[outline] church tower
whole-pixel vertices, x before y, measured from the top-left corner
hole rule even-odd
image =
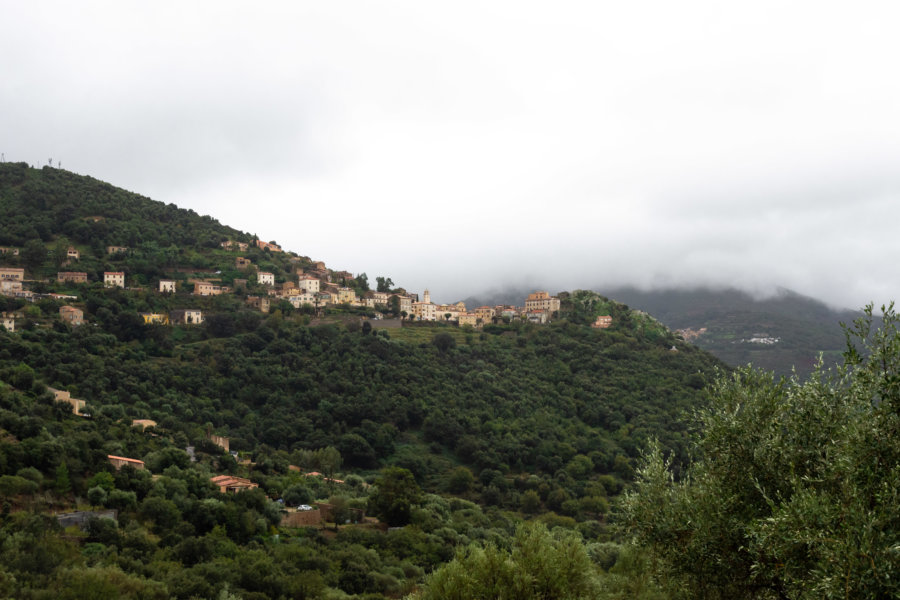
[[[423,299],[424,303],[431,303],[430,294],[429,290],[425,288],[423,295]]]

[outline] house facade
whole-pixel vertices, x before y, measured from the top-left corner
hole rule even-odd
[[[224,287],[210,282],[194,282],[194,288],[193,295],[208,296],[220,295],[228,289]]]
[[[601,315],[596,318],[596,320],[592,323],[591,327],[601,329],[609,328],[612,323],[612,317],[608,315]]]
[[[125,288],[125,276],[124,272],[104,272],[104,285],[107,287],[116,287]]]
[[[24,268],[0,268],[0,280],[9,281],[15,281],[22,282],[24,279]]]
[[[545,291],[538,291],[528,295],[525,301],[525,311],[540,310],[547,311],[552,314],[560,309],[560,302],[559,298],[551,296]]]
[[[159,280],[159,293],[175,293],[176,289],[176,281],[172,280]]]
[[[83,272],[58,272],[57,277],[57,282],[64,283],[72,283],[79,284],[87,282],[87,273]]]
[[[177,324],[197,325],[202,324],[204,320],[202,315],[202,311],[198,309],[180,309],[176,310],[170,311],[170,323]]]
[[[60,307],[59,312],[60,317],[63,321],[75,326],[83,324],[83,311],[75,307],[68,305]]]
[[[273,273],[269,272],[257,272],[257,280],[260,285],[275,286],[275,278]]]

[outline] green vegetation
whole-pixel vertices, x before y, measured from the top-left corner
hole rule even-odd
[[[317,316],[281,301],[266,315],[246,305],[246,294],[266,294],[252,279],[238,292],[203,298],[191,295],[187,280],[199,273],[228,285],[247,277],[220,242],[256,238],[203,217],[61,171],[3,164],[0,168],[0,245],[21,247],[20,256],[2,255],[0,265],[26,267],[34,291],[71,294],[74,298],[42,297],[33,303],[0,295],[0,309],[19,313],[15,334],[0,330],[0,598],[480,598],[742,598],[889,597],[897,595],[898,436],[900,344],[891,310],[882,333],[869,335],[871,319],[860,322],[845,367],[832,379],[821,373],[805,385],[746,370],[733,375],[709,354],[679,339],[653,317],[587,290],[562,293],[559,313],[550,325],[496,322],[478,330],[438,323],[384,330],[359,320],[368,310],[341,308]],[[307,257],[250,248],[240,254],[284,282],[312,263]],[[139,313],[179,309],[201,308],[207,321],[201,326],[146,325]],[[88,284],[56,283],[54,277],[70,244],[82,255],[65,269],[88,272]],[[253,489],[224,495],[210,480],[222,474],[245,478]],[[130,289],[105,289],[99,282],[104,270],[126,271]],[[63,302],[84,308],[85,325],[72,327],[57,316]],[[47,388],[65,390],[88,403],[79,417]],[[53,513],[115,510],[115,520],[98,513],[72,526]],[[147,469],[112,468],[108,454],[143,460]],[[163,276],[180,282],[175,294],[158,294],[155,285]],[[588,327],[599,314],[612,316],[611,328]],[[370,286],[364,273],[346,282],[360,291]],[[378,290],[392,289],[390,278],[376,277]],[[152,419],[157,426],[132,427],[133,419]],[[220,435],[229,438],[231,454],[216,444]],[[108,255],[109,245],[129,247]]]
[[[719,381],[712,392],[712,404],[698,413],[701,429],[695,460],[684,477],[676,480],[660,447],[652,444],[639,473],[637,489],[626,497],[623,516],[638,545],[651,549],[659,575],[682,598],[884,598],[900,596],[900,385],[900,336],[897,331],[898,317],[891,306],[884,310],[884,327],[872,334],[872,306],[854,325],[844,365],[834,373],[817,372],[807,382],[775,380],[769,375],[746,370]]]

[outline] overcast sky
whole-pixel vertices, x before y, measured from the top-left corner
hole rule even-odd
[[[762,292],[779,285],[848,308],[900,298],[900,79],[898,75],[900,6],[895,2],[668,2],[424,2],[26,2],[0,0],[0,150],[8,160],[55,165],[205,214],[339,269],[389,276],[412,291],[429,287],[436,301],[452,301],[507,284],[558,290],[621,284],[656,286],[683,284],[733,285]]]

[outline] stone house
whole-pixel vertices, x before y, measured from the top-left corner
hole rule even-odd
[[[266,297],[253,296],[249,296],[246,301],[247,305],[248,305],[259,310],[263,313],[267,313],[270,311],[271,303],[270,298]]]
[[[283,252],[282,248],[276,243],[271,243],[260,240],[256,240],[256,246],[262,250],[268,250],[271,252]]]
[[[495,311],[493,307],[487,306],[476,307],[475,312],[476,317],[481,324],[490,324],[492,320],[495,315]]]
[[[138,470],[143,470],[145,467],[145,463],[140,460],[130,458],[111,455],[108,455],[108,459],[111,465],[117,470],[121,469],[124,466],[128,465]]]
[[[79,260],[80,256],[80,252],[73,246],[69,246],[67,250],[67,260]]]
[[[217,446],[221,448],[226,452],[230,452],[230,442],[228,437],[220,436],[209,434],[208,439]]]
[[[235,260],[235,268],[239,270],[243,270],[248,268],[252,266],[252,261],[244,257],[237,257]]]
[[[458,313],[458,324],[461,326],[465,325],[469,325],[475,327],[478,325],[478,320],[476,314],[467,312],[465,313]]]
[[[84,272],[58,272],[57,277],[57,282],[64,283],[74,283],[78,284],[87,282],[87,274]]]
[[[547,323],[548,319],[548,312],[544,310],[539,310],[535,309],[526,312],[526,318],[529,322],[538,324],[542,324]]]
[[[2,312],[0,315],[0,324],[6,331],[11,333],[15,331],[15,325],[16,315],[11,312]]]
[[[106,247],[107,254],[125,253],[130,249],[125,246],[111,246]]]
[[[552,313],[560,309],[560,302],[559,298],[551,296],[545,291],[538,291],[528,295],[525,301],[525,311],[542,310]]]
[[[105,287],[118,287],[125,288],[125,276],[124,272],[104,272],[104,283]]]
[[[0,268],[0,280],[12,281],[16,281],[21,282],[24,280],[24,268]]]
[[[220,285],[209,282],[202,282],[198,281],[194,283],[194,288],[193,295],[208,296],[220,295],[228,289]]]
[[[83,324],[83,311],[75,307],[69,305],[60,306],[59,313],[60,317],[63,321],[75,326]]]

